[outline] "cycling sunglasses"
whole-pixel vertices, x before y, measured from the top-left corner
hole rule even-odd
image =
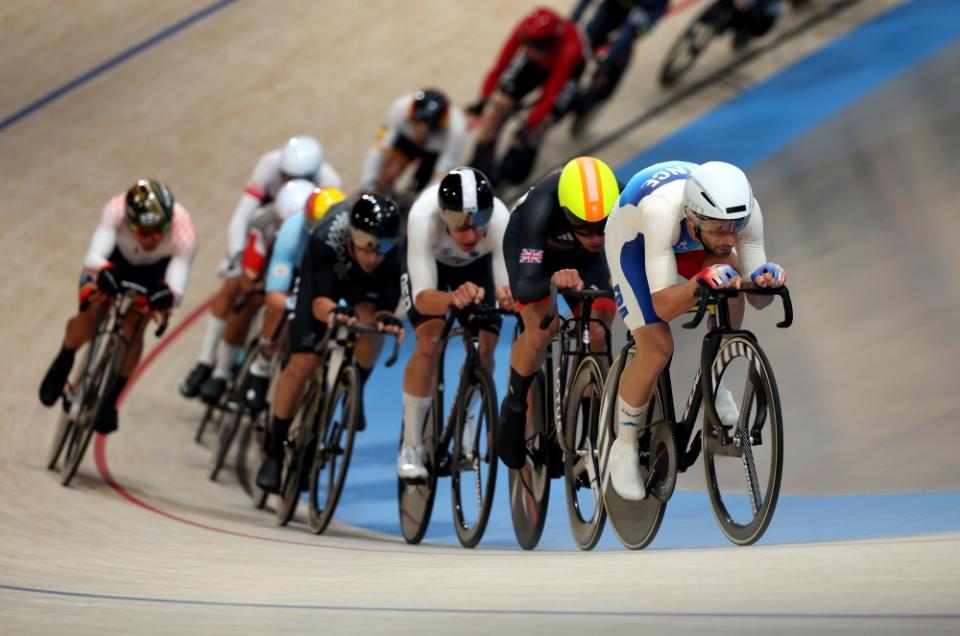
[[[352,240],[356,248],[363,250],[373,250],[382,255],[391,251],[396,243],[395,239],[389,238],[379,238],[365,231],[351,227],[350,230]]]

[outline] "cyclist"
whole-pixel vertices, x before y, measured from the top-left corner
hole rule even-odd
[[[407,239],[406,271],[400,280],[403,304],[416,333],[416,348],[405,369],[403,391],[403,439],[397,462],[398,476],[408,480],[421,480],[427,477],[422,454],[421,428],[430,406],[437,381],[436,372],[442,348],[437,341],[443,326],[445,312],[452,306],[461,309],[473,303],[497,301],[503,309],[512,309],[512,300],[502,247],[509,214],[504,204],[494,196],[492,187],[485,175],[473,168],[458,168],[447,173],[439,183],[424,190],[411,209]],[[494,364],[494,354],[502,321],[498,315],[482,317],[479,347],[482,364],[492,372]]]
[[[266,205],[273,201],[284,183],[295,178],[307,179],[321,186],[341,187],[341,177],[324,158],[323,148],[313,137],[303,135],[290,138],[283,147],[267,152],[258,160],[242,196],[235,209],[227,231],[228,245],[227,257],[221,263],[219,274],[224,281],[214,300],[197,363],[180,386],[180,393],[189,399],[197,396],[203,383],[210,377],[216,352],[226,327],[226,320],[241,291],[242,258],[251,221],[265,210]]]
[[[610,290],[610,273],[603,250],[606,219],[621,191],[611,168],[595,157],[579,157],[550,173],[528,191],[517,203],[511,215],[504,239],[504,251],[512,293],[523,322],[524,331],[512,345],[508,393],[501,407],[500,425],[497,434],[498,453],[508,468],[519,469],[524,463],[526,455],[524,436],[527,391],[535,374],[545,361],[546,348],[559,327],[556,319],[546,331],[539,326],[550,308],[546,303],[551,282],[560,290],[590,288]],[[594,316],[609,328],[615,307],[611,299],[598,299],[593,304]],[[601,352],[605,346],[604,329],[591,322],[591,348]],[[571,298],[568,303],[575,312],[579,303]]]
[[[547,128],[569,111],[575,96],[577,80],[584,67],[584,44],[574,23],[560,16],[551,9],[540,7],[524,17],[514,29],[484,81],[479,100],[470,107],[471,114],[481,115],[477,144],[470,164],[488,175],[495,186],[505,180],[512,183],[522,183],[531,172],[539,145]],[[537,88],[542,88],[539,96],[513,140],[499,167],[495,170],[495,150],[498,135],[507,117],[520,106],[521,100]]]
[[[647,33],[666,12],[670,0],[601,0],[584,27],[584,32],[597,66],[595,77],[602,77],[601,82],[587,102],[586,93],[581,93],[575,106],[578,114],[584,112],[593,105],[607,99],[615,90],[629,63],[635,39]],[[579,23],[593,0],[579,0],[571,16],[572,21]],[[608,44],[609,50],[601,52]]]
[[[436,180],[458,164],[466,137],[466,121],[463,111],[456,105],[451,103],[443,92],[429,87],[401,96],[393,102],[386,114],[385,121],[376,134],[375,143],[368,151],[363,167],[363,189],[390,195],[396,194],[395,183],[408,166],[416,163],[416,170],[413,176],[412,194],[418,193],[429,183]]]
[[[608,223],[606,251],[611,268],[618,311],[635,339],[637,355],[623,370],[617,396],[618,436],[612,447],[609,460],[611,483],[620,496],[637,501],[646,495],[638,461],[637,438],[658,376],[673,354],[673,340],[668,323],[694,306],[699,286],[740,288],[742,280],[740,272],[749,272],[754,285],[777,287],[783,285],[787,277],[782,267],[766,261],[762,235],[763,223],[761,211],[745,173],[729,163],[714,161],[699,165],[678,160],[656,164],[637,173],[626,186]],[[735,425],[740,413],[731,393],[722,384],[717,388],[716,409],[724,425]],[[732,324],[741,324],[744,302],[739,297],[731,303]],[[759,309],[770,303],[772,297],[748,296],[749,303]]]
[[[308,198],[301,214],[295,214],[284,221],[277,234],[270,257],[265,286],[265,314],[259,339],[259,347],[250,369],[250,380],[244,395],[245,402],[252,411],[259,412],[265,405],[265,399],[273,357],[279,343],[274,340],[287,310],[288,298],[295,285],[298,267],[306,244],[313,229],[326,214],[335,214],[347,207],[344,193],[336,188],[315,188]]]
[[[307,200],[316,188],[313,182],[305,179],[294,179],[285,183],[278,192],[275,201],[267,205],[250,223],[246,248],[242,255],[238,291],[242,293],[241,308],[234,307],[229,313],[225,323],[225,329],[217,348],[215,365],[211,375],[200,387],[200,398],[207,404],[216,405],[225,391],[228,380],[233,372],[237,353],[243,346],[251,320],[262,304],[262,297],[258,294],[252,294],[254,287],[261,284],[264,266],[269,256],[280,225],[289,218],[302,217]]]
[[[39,392],[40,400],[45,406],[52,406],[60,398],[73,364],[76,350],[93,337],[97,326],[98,305],[121,293],[121,281],[137,283],[147,289],[147,305],[138,311],[131,311],[123,328],[131,347],[115,383],[107,389],[107,399],[95,418],[95,430],[106,435],[117,428],[116,402],[138,362],[142,351],[144,330],[148,321],[143,319],[144,313],[153,318],[168,315],[172,308],[180,303],[185,292],[191,264],[196,248],[196,235],[190,213],[176,201],[167,186],[156,179],[139,179],[127,192],[115,195],[105,205],[100,222],[93,235],[84,261],[79,293],[80,311],[68,321],[62,346],[42,381]]]
[[[284,444],[303,389],[321,361],[314,348],[336,321],[350,323],[359,321],[403,338],[401,323],[393,314],[400,297],[398,282],[401,274],[400,214],[395,202],[387,197],[368,193],[358,196],[352,206],[324,219],[311,234],[300,264],[300,281],[290,335],[291,356],[277,383],[274,394],[272,419],[266,458],[258,473],[257,484],[267,492],[276,492],[279,487]],[[383,337],[375,334],[359,334],[354,353],[363,386],[366,382],[382,346]],[[337,306],[341,299],[348,307]]]

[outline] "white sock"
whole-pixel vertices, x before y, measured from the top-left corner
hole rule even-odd
[[[402,442],[404,446],[417,446],[422,444],[421,434],[421,430],[423,423],[433,401],[433,397],[420,397],[411,395],[404,391],[403,394],[403,413],[404,417],[403,434],[403,440]]]
[[[637,442],[638,436],[639,426],[645,417],[647,409],[647,404],[638,407],[629,405],[623,398],[618,395],[617,400],[618,422],[619,422],[617,439],[627,443],[633,444]]]
[[[266,358],[261,352],[256,352],[254,360],[250,367],[251,373],[255,376],[262,378],[269,377],[272,365],[272,361]]]
[[[225,329],[226,323],[225,319],[221,319],[211,315],[207,323],[207,327],[201,347],[200,354],[198,358],[198,362],[209,366],[213,366],[214,355],[218,344],[221,340]]]
[[[217,359],[216,366],[212,374],[214,378],[226,379],[230,377],[236,357],[236,353],[239,348],[238,346],[229,344],[225,341],[221,340],[217,353]]]

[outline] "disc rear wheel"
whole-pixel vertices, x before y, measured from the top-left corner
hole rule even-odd
[[[543,372],[537,372],[528,392],[528,403],[525,436],[530,451],[523,467],[518,470],[509,469],[509,492],[512,522],[515,535],[519,545],[526,550],[534,550],[540,539],[543,531],[549,500],[550,488],[549,459],[548,444],[556,444],[555,440],[548,439],[548,413],[545,401],[545,381]]]

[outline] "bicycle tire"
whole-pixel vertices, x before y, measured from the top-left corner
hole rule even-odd
[[[493,427],[498,415],[498,406],[495,384],[489,372],[483,366],[475,366],[461,382],[463,386],[456,402],[457,415],[455,421],[453,453],[451,463],[451,497],[454,525],[460,544],[466,548],[474,548],[482,538],[491,512],[496,483],[498,458],[493,444],[494,436]],[[466,411],[475,391],[481,391],[480,412],[473,433],[472,447],[474,451],[469,458],[464,455],[463,442]],[[469,514],[462,488],[465,484],[462,476],[466,473],[473,473],[474,492],[477,497],[477,508],[475,516]],[[483,475],[484,464],[487,471]]]
[[[90,365],[94,348],[94,342],[86,346],[82,363],[76,372],[71,385],[79,388],[80,392],[74,391],[70,405],[63,404],[54,435],[53,442],[48,457],[47,466],[48,470],[55,470],[59,461],[69,434],[76,423],[75,418],[70,412],[76,404],[82,405],[82,381]],[[78,406],[78,413],[82,411],[82,407]]]
[[[569,384],[569,390],[564,402],[564,417],[563,428],[565,447],[573,452],[564,452],[564,477],[568,519],[575,542],[581,550],[593,550],[602,535],[606,517],[606,512],[602,494],[602,474],[600,468],[599,439],[599,424],[600,407],[604,390],[604,376],[601,359],[594,356],[588,356],[583,359],[577,367]],[[583,488],[584,480],[591,493],[592,511],[589,516],[583,516],[584,507],[578,494]],[[582,415],[589,420],[585,426],[577,426]]]
[[[528,455],[525,466],[518,470],[510,469],[508,475],[512,524],[518,544],[525,550],[533,550],[538,544],[543,532],[549,501],[551,479],[549,473],[549,454],[546,447],[548,435],[545,375],[541,369],[534,377],[528,393],[528,406],[525,436],[527,440],[536,438],[539,448],[534,448],[534,455],[539,455],[543,458],[541,462]]]
[[[730,509],[738,507],[732,492],[725,495],[717,465],[721,457],[731,459],[728,455],[717,452],[708,435],[716,437],[706,420],[703,426],[703,453],[708,495],[718,524],[727,538],[736,545],[751,545],[761,538],[771,522],[778,499],[782,476],[783,450],[781,402],[772,369],[766,356],[756,341],[749,337],[735,336],[725,340],[714,358],[712,374],[716,386],[739,357],[747,361],[747,380],[752,387],[746,387],[741,406],[741,415],[733,439],[739,438],[743,450],[739,457],[746,473],[752,515],[749,522],[741,524]],[[763,437],[758,432],[766,432],[765,441],[755,446],[769,446],[770,454],[766,474],[767,480],[762,497],[759,492],[754,439],[756,430],[756,439]],[[747,431],[747,423],[752,420],[753,424]]]
[[[323,420],[318,429],[315,453],[310,467],[309,506],[309,524],[312,532],[319,534],[325,530],[333,518],[346,481],[359,420],[360,404],[362,396],[357,368],[352,364],[341,369],[332,392],[332,398],[327,400]],[[327,475],[327,495],[324,506],[319,506],[320,480],[325,471]],[[335,416],[341,395],[344,399],[339,421],[330,421]]]
[[[265,505],[269,493],[259,488],[256,484],[255,476],[250,467],[261,465],[264,458],[264,453],[266,433],[266,426],[268,422],[268,409],[263,409],[257,413],[255,417],[249,418],[237,445],[237,452],[235,464],[235,469],[238,481],[242,489],[253,501],[256,509],[262,509]]]
[[[203,436],[209,423],[213,418],[216,406],[212,405],[207,405],[203,416],[194,437],[195,443],[202,444]]]
[[[313,451],[315,424],[322,406],[318,393],[320,389],[317,382],[311,382],[303,400],[296,420],[298,424],[296,440],[293,448],[285,447],[284,452],[279,502],[275,511],[278,526],[286,526],[295,514],[301,490],[302,472],[306,458],[313,458]]]
[[[439,417],[442,412],[442,405],[438,394],[435,398],[424,421],[421,438],[423,442],[424,454],[424,461],[428,474],[427,481],[420,483],[410,483],[398,478],[398,504],[399,518],[402,536],[408,544],[417,544],[421,542],[427,531],[431,519],[436,490],[438,474],[438,447],[440,435]]]
[[[627,356],[628,360],[623,360],[618,356],[608,376],[604,403],[607,408],[602,419],[606,434],[605,440],[601,445],[601,450],[605,453],[602,461],[604,477],[604,497],[605,507],[615,534],[622,544],[629,549],[636,550],[642,549],[649,545],[657,535],[666,511],[666,503],[650,492],[645,499],[637,501],[627,500],[619,496],[609,482],[609,472],[606,465],[609,449],[617,436],[616,399],[618,386],[623,367],[633,354],[633,350],[623,350],[620,356]],[[659,382],[648,409],[647,419],[643,426],[651,430],[657,426],[665,425],[663,413],[664,399],[672,399],[672,396],[662,396]],[[641,472],[644,478],[648,478],[648,469],[641,460]]]
[[[660,85],[665,88],[671,87],[693,67],[696,61],[709,44],[712,39],[723,32],[729,22],[731,9],[725,7],[725,0],[717,0],[703,11],[681,34],[674,42],[669,49],[660,70],[659,79]]]
[[[61,477],[61,485],[68,486],[77,472],[94,433],[94,424],[97,414],[104,403],[107,389],[116,374],[112,368],[115,364],[116,352],[116,339],[109,338],[94,363],[93,377],[83,390],[81,413],[68,438]],[[92,405],[88,408],[91,390],[94,397]]]
[[[225,409],[221,411],[220,424],[218,428],[217,447],[215,452],[213,465],[209,474],[210,481],[216,481],[218,475],[224,464],[227,456],[239,431],[246,412],[242,407],[238,406],[235,411],[230,412]]]

